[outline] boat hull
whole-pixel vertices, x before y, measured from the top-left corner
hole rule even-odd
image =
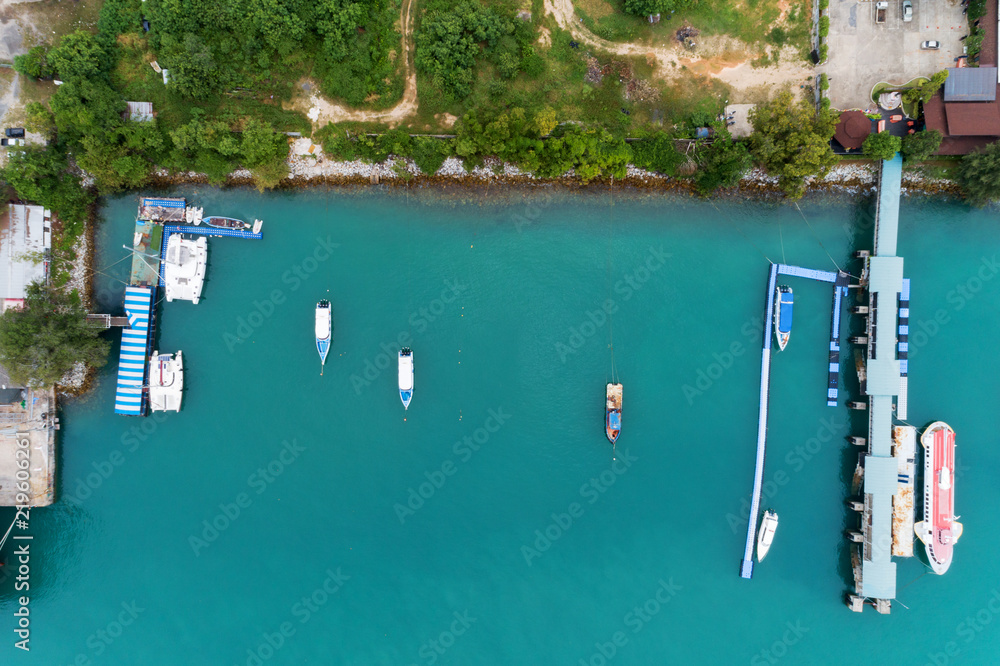
[[[332,340],[332,309],[329,301],[323,300],[316,305],[315,320],[315,325],[316,347],[321,360],[321,365],[324,365],[329,351]]]
[[[208,226],[221,229],[246,230],[251,229],[251,224],[239,219],[217,216],[203,217],[203,222]]]
[[[921,444],[924,449],[924,499],[923,520],[914,525],[915,534],[924,543],[927,556],[932,569],[937,574],[944,574],[951,565],[954,545],[962,534],[963,526],[955,519],[954,510],[955,432],[946,423],[938,421],[930,425],[921,436]]]
[[[616,384],[608,383],[606,389],[606,414],[605,418],[606,436],[610,442],[614,445],[619,437],[621,429],[622,395],[623,388],[622,384]]]
[[[778,516],[775,512],[768,510],[764,514],[758,534],[757,547],[757,556],[758,562],[761,562],[767,555],[772,544],[775,532],[778,525]]]
[[[412,399],[414,383],[413,358],[412,350],[408,348],[403,348],[398,354],[398,383],[401,400],[404,406],[404,410],[407,410]]]
[[[780,351],[784,350],[788,343],[792,324],[792,318],[794,299],[792,288],[784,285],[776,286],[774,297],[773,327],[775,332],[776,340]]]
[[[181,408],[183,389],[183,359],[181,351],[171,354],[164,354],[154,351],[149,364],[149,402],[151,411],[168,411],[179,412]]]

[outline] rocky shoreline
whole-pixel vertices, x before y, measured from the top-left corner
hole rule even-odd
[[[323,157],[295,155],[289,157],[289,176],[278,184],[280,189],[293,189],[324,185],[333,186],[349,186],[370,185],[407,186],[461,185],[480,187],[486,184],[526,186],[559,185],[573,189],[588,187],[571,172],[554,179],[538,178],[521,170],[517,166],[489,159],[482,165],[467,171],[461,159],[449,157],[434,175],[423,175],[414,162],[407,158],[392,157],[381,163],[330,160]],[[874,190],[876,178],[875,166],[871,164],[844,163],[836,165],[826,177],[807,179],[807,192],[867,194]],[[633,188],[696,195],[696,191],[691,180],[666,176],[628,165],[626,178],[615,182]],[[737,195],[771,199],[782,194],[777,184],[779,179],[756,168],[750,171],[737,187],[719,192],[722,197]],[[960,196],[960,189],[955,182],[945,179],[933,179],[913,172],[904,174],[902,192],[907,195],[937,195]],[[150,187],[163,188],[188,184],[210,184],[206,175],[193,172],[171,173],[161,169],[153,177]],[[248,170],[240,170],[230,174],[222,187],[254,186],[252,175]],[[597,179],[591,183],[607,184],[607,179]]]

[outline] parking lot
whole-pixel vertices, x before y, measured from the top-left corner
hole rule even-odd
[[[830,85],[828,93],[832,107],[839,109],[866,109],[873,106],[870,97],[871,88],[880,81],[902,84],[918,76],[928,76],[945,68],[955,66],[955,59],[964,53],[961,38],[968,34],[968,26],[960,0],[913,0],[913,19],[907,23],[902,20],[902,0],[889,0],[885,23],[876,23],[876,3],[872,1],[831,0],[829,8],[830,22],[828,62],[817,69],[828,74]],[[922,50],[921,43],[927,40],[939,41],[941,45],[938,50]]]

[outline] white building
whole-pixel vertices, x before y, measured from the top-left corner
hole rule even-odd
[[[0,221],[0,307],[4,310],[22,305],[26,294],[26,287],[33,282],[44,282],[48,275],[49,262],[48,255],[51,248],[51,213],[40,206],[31,206],[20,204],[10,204],[6,221]]]

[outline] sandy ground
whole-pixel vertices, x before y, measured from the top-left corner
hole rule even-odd
[[[330,122],[336,123],[346,121],[381,122],[393,127],[416,113],[418,103],[415,68],[413,62],[413,41],[411,37],[413,25],[413,6],[417,0],[404,0],[401,7],[400,26],[406,81],[402,100],[394,107],[380,111],[353,110],[330,101],[314,91],[317,86],[313,81],[300,81],[300,89],[308,90],[309,94],[293,101],[289,106],[306,114],[312,122],[314,130]]]
[[[658,65],[657,74],[668,80],[678,74],[682,65],[697,74],[707,75],[725,82],[733,91],[730,101],[757,101],[763,91],[804,83],[812,73],[812,69],[801,60],[794,48],[788,47],[782,51],[778,66],[754,68],[750,65],[751,57],[747,46],[730,37],[699,37],[699,54],[693,55],[679,44],[669,48],[626,43],[616,43],[601,39],[586,29],[575,15],[572,0],[544,0],[545,12],[553,16],[559,26],[570,31],[577,40],[590,47],[625,56],[643,57]]]

